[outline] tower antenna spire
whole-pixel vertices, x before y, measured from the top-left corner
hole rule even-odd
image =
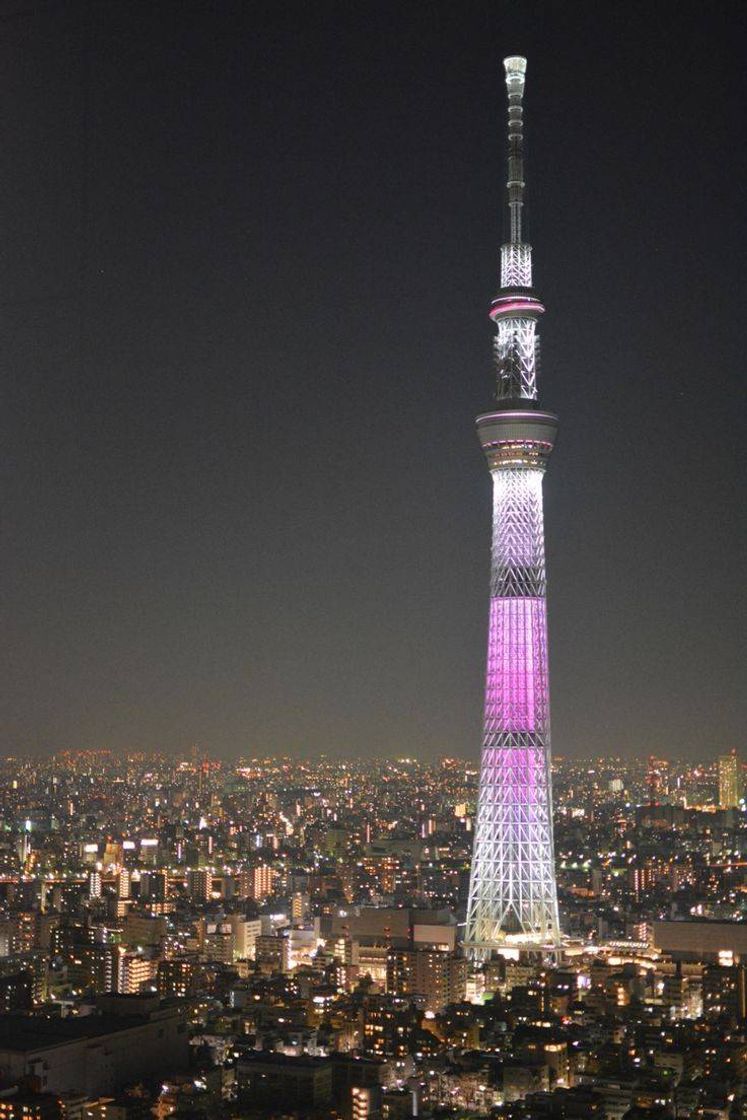
[[[508,161],[507,194],[510,217],[510,239],[501,246],[500,285],[502,290],[493,301],[490,314],[496,326],[494,349],[496,368],[496,398],[500,407],[511,406],[518,401],[532,401],[537,399],[538,338],[537,321],[545,308],[532,290],[532,247],[522,240],[522,215],[524,203],[523,118],[522,102],[525,84],[526,60],[523,56],[511,56],[504,59],[508,100]]]
[[[507,188],[510,219],[510,242],[514,245],[522,245],[522,221],[524,201],[523,118],[523,99],[527,61],[523,56],[508,56],[504,61],[508,99],[508,171]]]

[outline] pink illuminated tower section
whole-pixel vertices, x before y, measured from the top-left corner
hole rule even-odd
[[[542,481],[557,429],[557,417],[537,407],[537,321],[544,309],[532,288],[532,248],[522,238],[524,191],[523,142],[523,98],[527,60],[512,56],[504,60],[508,98],[508,204],[511,236],[501,250],[501,288],[490,309],[496,332],[497,406],[477,419],[478,433],[493,481],[493,520],[491,585],[482,757],[465,938],[465,949],[478,960],[508,946],[553,950],[560,942],[553,848],[548,665]]]

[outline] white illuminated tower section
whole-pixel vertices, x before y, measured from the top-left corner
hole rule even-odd
[[[510,946],[531,949],[555,948],[560,942],[553,845],[548,668],[542,479],[557,431],[557,417],[538,408],[536,387],[538,358],[537,321],[544,308],[532,290],[531,248],[522,238],[524,187],[522,121],[526,60],[520,56],[504,59],[508,97],[508,202],[511,238],[501,248],[501,287],[490,313],[496,327],[497,407],[477,419],[477,430],[493,480],[493,519],[491,589],[482,757],[464,947],[475,959],[485,959],[492,951]]]

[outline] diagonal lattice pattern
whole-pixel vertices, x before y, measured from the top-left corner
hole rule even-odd
[[[536,322],[531,316],[500,319],[497,323],[497,333],[494,340],[494,349],[497,377],[497,400],[536,399]]]
[[[501,248],[501,288],[532,288],[532,271],[531,248],[528,244],[520,244],[506,243]]]
[[[506,936],[541,945],[558,943],[559,931],[554,866],[550,772],[549,700],[541,469],[495,469],[491,595],[482,758],[465,942],[478,953],[504,943]]]
[[[544,597],[546,593],[543,523],[542,470],[506,469],[493,471],[493,518],[491,584],[492,599],[516,596]]]

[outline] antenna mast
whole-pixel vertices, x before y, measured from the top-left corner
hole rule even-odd
[[[510,216],[510,242],[514,245],[520,245],[522,241],[522,213],[524,202],[523,130],[523,99],[527,61],[522,56],[511,56],[504,60],[508,98],[508,178],[507,185]]]

